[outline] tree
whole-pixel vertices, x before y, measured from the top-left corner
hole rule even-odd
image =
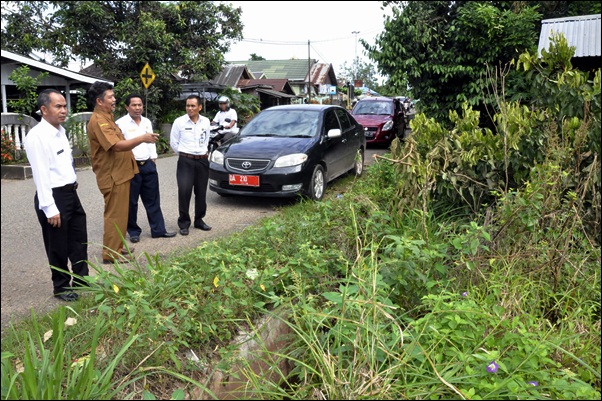
[[[35,111],[38,96],[37,89],[43,79],[50,74],[47,72],[40,72],[34,77],[30,75],[30,69],[28,65],[24,65],[14,70],[8,77],[16,86],[22,95],[20,99],[8,101],[8,105],[17,113],[21,115],[32,115]]]
[[[374,64],[358,60],[355,65],[348,66],[346,61],[340,68],[342,72],[339,75],[338,81],[342,83],[349,82],[353,83],[355,79],[363,81],[364,86],[372,88],[376,88],[378,84],[377,76],[377,72],[374,66]]]
[[[220,3],[210,2],[112,1],[83,2],[79,1],[24,1],[20,2],[3,2],[2,18],[3,22],[1,43],[3,48],[27,55],[33,50],[52,54],[56,65],[66,67],[73,60],[91,61],[102,70],[104,77],[117,82],[129,78],[138,84],[138,90],[144,94],[139,75],[145,63],[149,63],[156,76],[152,85],[156,90],[149,97],[149,101],[159,106],[167,103],[177,95],[180,88],[174,80],[174,76],[192,80],[207,80],[217,75],[221,70],[232,40],[240,40],[242,36],[241,9]]]
[[[262,61],[267,60],[264,57],[260,56],[255,53],[251,53],[253,54],[250,54],[250,60],[253,61]]]
[[[372,46],[360,40],[371,59],[375,61],[381,74],[389,77],[389,85],[402,89],[409,83],[414,98],[421,99],[422,110],[433,117],[447,120],[448,110],[460,111],[463,102],[467,102],[481,112],[481,121],[491,124],[486,111],[488,107],[495,107],[495,103],[483,90],[488,68],[504,69],[523,52],[536,50],[542,19],[600,12],[600,3],[588,1],[578,2],[558,1],[384,1],[384,7],[391,7],[392,15],[385,17],[385,28]],[[508,78],[511,82],[517,74],[513,73]]]
[[[496,65],[508,63],[521,52],[536,46],[538,36],[534,27],[541,16],[533,7],[525,7],[516,11],[498,8],[488,2],[446,1],[420,2],[390,2],[394,16],[385,17],[385,28],[373,46],[368,46],[369,57],[376,61],[381,72],[389,77],[392,85],[402,87],[408,82],[415,98],[420,98],[425,112],[434,117],[445,118],[450,109],[459,110],[464,101],[475,107],[483,106],[487,100],[482,89],[481,79],[485,76],[487,65]]]

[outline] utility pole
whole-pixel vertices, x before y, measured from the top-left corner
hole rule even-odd
[[[310,48],[310,40],[308,40],[308,81],[307,85],[308,97],[308,104],[311,104],[311,67]]]
[[[355,49],[354,68],[354,82],[357,78],[357,39],[357,35],[361,32],[357,31],[352,31],[351,33],[355,35]],[[355,81],[354,84],[355,86]]]

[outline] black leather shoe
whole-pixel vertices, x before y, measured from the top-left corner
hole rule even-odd
[[[130,241],[133,243],[138,243],[140,241],[140,237],[138,236],[130,236]]]
[[[195,225],[195,228],[201,229],[202,230],[207,231],[211,230],[212,227],[208,225],[203,221],[201,220],[200,224],[199,225]]]
[[[76,293],[74,292],[66,292],[62,293],[56,294],[54,296],[59,299],[60,299],[66,302],[71,302],[76,301],[79,297],[80,296]]]
[[[152,237],[155,238],[171,238],[175,236],[176,236],[176,232],[166,232],[163,234],[158,236]]]
[[[189,229],[187,228],[182,228],[179,230],[180,234],[185,236],[189,234]]]

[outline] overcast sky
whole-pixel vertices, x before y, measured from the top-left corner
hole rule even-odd
[[[225,55],[227,61],[248,60],[252,52],[268,60],[284,60],[293,58],[308,59],[308,40],[310,41],[309,56],[321,62],[332,63],[336,73],[345,62],[350,67],[356,54],[364,62],[368,60],[363,54],[363,48],[359,43],[359,39],[363,39],[372,45],[376,36],[382,31],[384,24],[384,11],[380,9],[381,1],[276,1],[224,1],[242,9],[243,41],[233,44],[229,53]]]

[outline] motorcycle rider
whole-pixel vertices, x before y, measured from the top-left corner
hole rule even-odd
[[[221,141],[225,141],[233,136],[238,133],[237,120],[237,113],[234,109],[230,107],[230,99],[226,96],[221,96],[218,100],[220,111],[216,115],[212,122],[213,125],[220,125],[224,127],[220,132],[221,136],[222,136]]]

